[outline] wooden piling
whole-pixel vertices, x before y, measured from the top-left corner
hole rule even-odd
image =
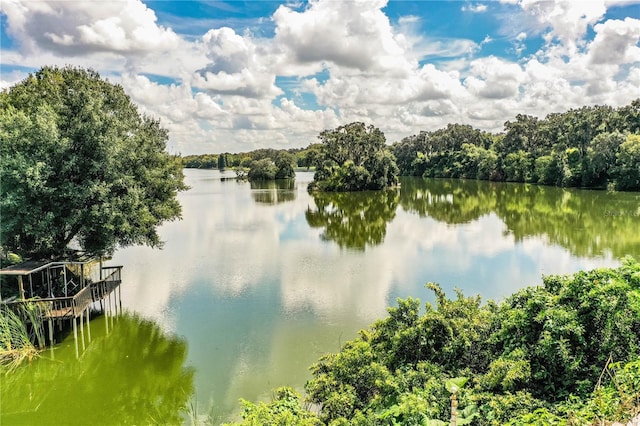
[[[54,343],[53,322],[53,321],[50,317],[48,320],[49,336],[49,340],[51,347]]]
[[[25,296],[24,289],[23,279],[22,275],[18,275],[18,281],[20,298],[21,300],[25,300]]]
[[[74,339],[76,356],[77,360],[79,357],[78,339],[77,332],[77,323],[75,315],[72,320],[73,325]]]
[[[86,350],[84,334],[84,319],[83,317],[84,311],[81,311],[80,314],[79,318],[80,322],[80,328],[81,340],[83,352]]]
[[[86,324],[87,328],[88,338],[89,343],[91,342],[91,338],[90,323],[90,311],[89,307],[87,307],[86,318]]]

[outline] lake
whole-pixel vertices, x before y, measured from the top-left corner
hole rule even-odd
[[[238,419],[239,397],[254,401],[270,399],[273,388],[286,384],[300,391],[310,376],[308,367],[324,353],[336,351],[360,329],[385,316],[387,307],[399,297],[413,296],[427,302],[435,300],[424,284],[437,281],[450,297],[455,297],[455,289],[487,299],[502,299],[523,286],[540,284],[542,274],[562,274],[604,266],[615,266],[625,254],[640,258],[640,194],[593,191],[490,182],[402,178],[400,189],[381,192],[338,194],[307,194],[306,187],[313,173],[298,172],[296,182],[254,183],[234,181],[234,172],[186,169],[184,174],[191,190],[180,194],[184,220],[165,224],[159,232],[165,243],[163,250],[135,247],[119,250],[108,264],[123,265],[122,305],[128,314],[108,321],[102,316],[91,321],[91,338],[76,361],[72,335],[32,364],[1,381],[1,424],[88,424],[116,424],[179,423],[191,419],[178,408],[188,402],[190,414],[212,414],[219,421]]]

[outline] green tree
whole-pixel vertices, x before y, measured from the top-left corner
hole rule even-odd
[[[528,152],[521,150],[520,150],[507,154],[503,162],[502,168],[503,168],[506,181],[519,182],[531,182],[532,178],[533,164],[530,154]]]
[[[295,172],[293,166],[295,159],[293,155],[285,151],[281,151],[276,155],[275,164],[277,171],[275,177],[277,179],[291,179],[295,178]]]
[[[517,114],[515,122],[507,121],[505,124],[505,135],[496,148],[501,155],[503,156],[520,151],[526,151],[532,154],[537,155],[542,147],[541,139],[538,134],[539,128],[539,122],[537,117],[527,115]]]
[[[276,174],[278,171],[278,169],[274,163],[270,158],[264,158],[256,161],[253,161],[250,165],[250,169],[248,175],[249,180],[272,180],[276,178]]]
[[[217,165],[219,170],[223,170],[227,168],[226,155],[224,154],[220,154],[218,157]]]
[[[615,185],[617,189],[635,191],[640,190],[640,135],[636,134],[628,134],[625,141],[620,147],[620,150],[617,154],[617,158],[615,166]]]
[[[582,157],[578,148],[572,147],[565,150],[563,158],[563,178],[562,185],[568,187],[575,186],[579,186],[582,181],[583,165]]]
[[[583,181],[586,186],[600,186],[605,185],[611,177],[621,145],[625,140],[625,136],[619,132],[601,133],[591,140],[587,149],[587,165],[583,177]]]
[[[629,105],[621,107],[616,111],[616,115],[618,119],[619,123],[616,129],[620,131],[627,131],[630,133],[640,133],[640,98],[636,98],[638,99],[633,100]]]
[[[430,133],[423,131],[416,135],[414,135],[404,138],[399,142],[394,143],[392,146],[392,151],[396,159],[397,164],[399,168],[399,173],[404,176],[422,176],[425,170],[416,169],[414,162],[419,154],[423,156],[427,150],[427,146],[426,142]]]
[[[254,160],[249,163],[249,170],[247,175],[250,181],[264,180],[285,179],[295,179],[295,172],[293,167],[294,157],[293,155],[285,151],[278,152],[274,151],[270,153],[275,158],[275,162],[271,157],[263,157],[257,151],[254,158],[258,157],[259,159]]]
[[[190,155],[182,157],[183,168],[211,169],[216,168],[218,163],[218,158],[210,154],[205,154],[201,155]]]
[[[378,129],[371,125],[367,126],[359,121],[336,128],[332,130],[326,130],[320,133],[319,138],[322,143],[319,164],[313,180],[308,188],[324,191],[354,191],[383,189],[397,184],[398,169],[393,156],[386,147],[384,134]]]
[[[555,153],[552,155],[544,155],[535,159],[534,166],[534,181],[540,184],[549,185],[560,185],[563,177],[560,163],[561,161]]]
[[[95,71],[69,67],[63,68],[45,67],[0,95],[0,207],[2,211],[0,242],[3,248],[28,257],[51,257],[61,255],[72,241],[89,254],[110,253],[118,246],[141,244],[161,246],[156,229],[162,222],[180,217],[181,209],[176,197],[177,193],[185,189],[180,160],[165,151],[168,134],[157,120],[139,114],[136,107],[121,87],[104,80]]]
[[[459,155],[459,176],[463,178],[474,179],[476,178],[481,179],[488,180],[495,169],[497,164],[497,157],[495,153],[480,146],[464,143],[461,148],[461,151]]]
[[[319,157],[320,148],[320,144],[311,144],[310,146],[296,154],[297,162],[297,167],[306,167],[308,171],[310,167],[315,167]]]

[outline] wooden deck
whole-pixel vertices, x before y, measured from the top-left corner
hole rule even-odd
[[[109,272],[106,278],[96,282],[89,283],[76,294],[74,296],[66,297],[41,298],[24,301],[14,301],[6,303],[9,305],[13,304],[30,303],[36,302],[44,307],[42,316],[42,320],[59,319],[74,319],[79,317],[92,303],[102,301],[111,293],[119,287],[121,283],[121,272],[122,266],[110,266],[101,268]]]
[[[13,275],[17,277],[20,299],[9,300],[0,300],[1,304],[16,311],[24,307],[37,315],[28,321],[39,322],[43,329],[47,326],[49,333],[49,345],[55,344],[54,322],[59,330],[63,331],[63,323],[68,320],[72,326],[77,359],[79,355],[78,336],[80,334],[83,352],[85,348],[84,325],[86,321],[88,339],[91,341],[89,322],[92,304],[100,303],[100,310],[110,319],[113,327],[113,317],[118,315],[118,309],[122,312],[121,296],[120,291],[122,266],[103,266],[100,261],[99,278],[96,282],[84,275],[84,268],[89,262],[27,262],[22,264],[0,270],[0,275]],[[59,292],[63,290],[64,296],[54,297],[56,293],[52,291],[52,285],[56,283],[56,278]],[[43,293],[37,292],[38,288],[48,290],[49,297],[42,298],[34,295]],[[24,283],[25,276],[28,280],[28,288],[31,298],[25,298],[26,290]],[[69,269],[69,265],[79,265],[80,275]],[[39,282],[33,279],[35,274],[41,274]],[[110,320],[104,322],[108,332]],[[38,341],[41,348],[46,344],[42,341]],[[78,286],[73,280],[77,278]],[[81,330],[78,334],[78,325]]]

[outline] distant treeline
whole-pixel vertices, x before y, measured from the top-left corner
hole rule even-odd
[[[640,190],[640,98],[621,108],[606,106],[591,106],[548,115],[543,119],[528,115],[517,114],[514,121],[507,121],[502,133],[485,132],[468,125],[450,124],[445,128],[433,131],[422,131],[392,144],[389,148],[394,155],[401,175],[534,183],[570,187],[614,188],[620,190]],[[249,167],[252,161],[276,157],[281,150],[261,149],[251,152],[232,154],[228,153],[187,156],[183,158],[184,166],[190,168],[206,168]],[[298,167],[313,167],[320,157],[321,145],[316,143],[304,149],[285,150],[292,155]]]
[[[307,149],[298,148],[283,150],[270,149],[270,148],[256,150],[248,152],[193,155],[182,156],[183,166],[186,168],[211,169],[221,169],[241,167],[246,168],[251,167],[252,162],[267,159],[277,159],[284,151],[292,156],[297,167],[311,167],[315,161],[317,154],[319,144],[312,144]]]
[[[585,107],[548,115],[543,120],[527,115],[517,115],[515,121],[506,121],[504,133],[493,134],[475,129],[467,125],[452,124],[443,129],[432,132],[421,132],[393,144],[392,148],[402,175],[479,179],[499,181],[526,182],[560,186],[603,187],[611,185],[620,190],[640,190],[640,98],[629,105],[615,109],[608,106]]]

